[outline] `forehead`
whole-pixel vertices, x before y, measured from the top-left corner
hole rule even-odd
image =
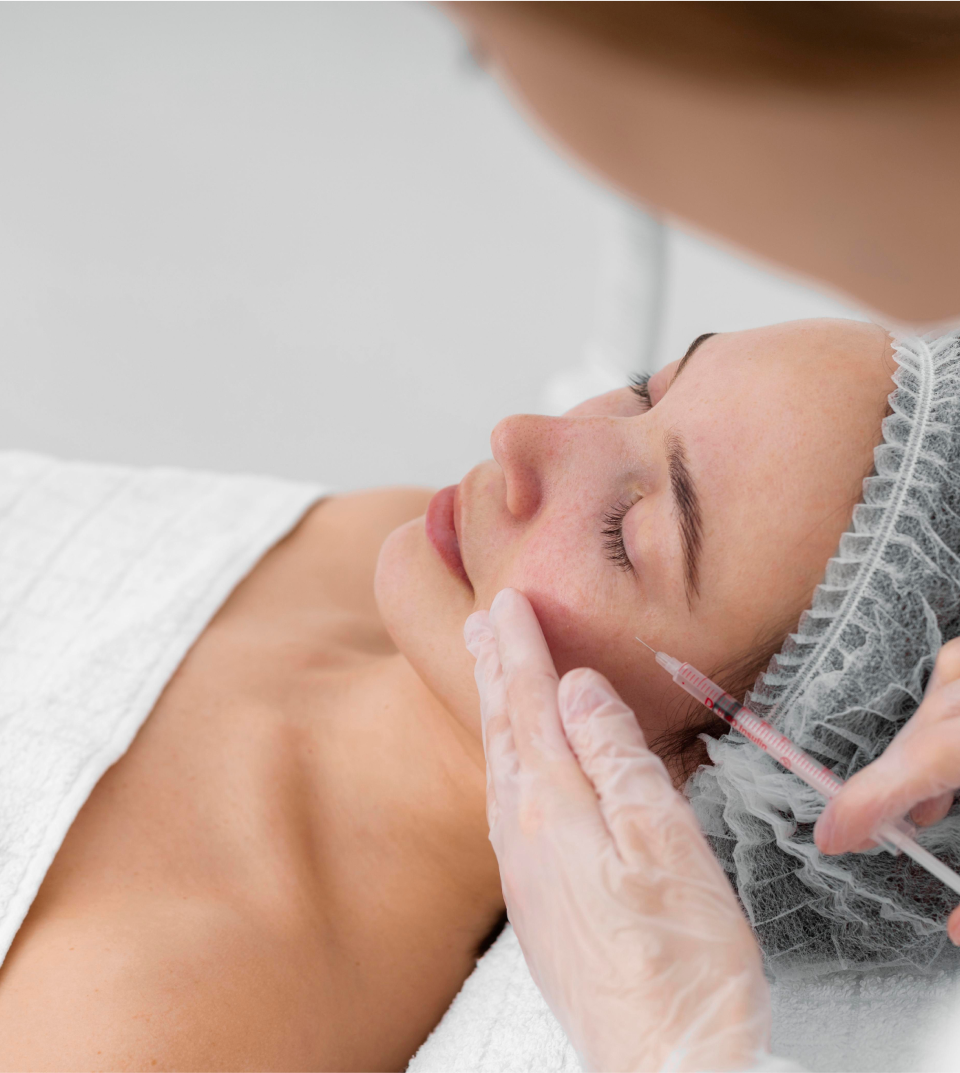
[[[850,329],[818,324],[718,335],[704,342],[676,377],[676,366],[661,371],[662,396],[650,413],[664,429],[679,432],[687,443],[690,466],[700,493],[704,525],[703,590],[707,598],[704,611],[735,607],[737,616],[749,620],[752,611],[738,604],[745,592],[766,592],[772,602],[768,613],[802,600],[805,589],[815,584],[861,493],[862,480],[870,468],[891,383],[883,334],[868,324]]]
[[[817,405],[821,394],[828,396],[862,384],[869,399],[875,392],[871,389],[878,386],[889,392],[888,380],[895,367],[888,335],[874,324],[836,320],[813,320],[787,323],[752,330],[698,337],[680,361],[671,363],[651,378],[651,390],[657,402],[669,390],[686,401],[706,389],[728,395],[746,390],[748,395],[741,401],[748,405],[759,395],[770,392],[775,397],[802,383],[811,405]]]
[[[723,333],[706,340],[685,363],[681,371],[665,369],[651,393],[663,392],[653,411],[665,429],[676,429],[689,445],[691,466],[729,503],[758,497],[761,488],[788,483],[814,483],[817,467],[827,466],[838,483],[848,483],[868,465],[891,387],[891,365],[882,359],[887,345],[875,326],[829,322],[804,322],[738,333]],[[821,501],[814,488],[797,490],[802,501],[809,490],[811,510]],[[846,457],[847,463],[834,459],[834,451]]]

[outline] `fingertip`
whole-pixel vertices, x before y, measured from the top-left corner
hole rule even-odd
[[[608,685],[607,681],[599,672],[587,667],[579,667],[567,671],[560,680],[559,689],[571,695],[577,691],[587,686],[596,679]]]
[[[551,655],[543,631],[533,607],[524,594],[514,589],[504,589],[499,592],[492,603],[489,616],[504,673],[509,677],[523,679],[530,683],[536,675],[553,679],[553,688],[555,692],[557,678]]]
[[[917,826],[924,827],[931,826],[939,822],[946,817],[952,807],[954,799],[953,791],[919,803],[910,811],[910,818]]]
[[[820,852],[826,855],[833,855],[834,828],[832,815],[828,815],[829,805],[815,822],[813,835],[815,845]]]
[[[908,802],[898,809],[899,772],[890,769],[889,754],[885,754],[852,777],[842,786],[837,796],[828,802],[815,826],[814,840],[820,852],[829,855],[857,852],[876,844],[876,832],[882,820],[906,813]]]
[[[463,632],[465,644],[467,648],[475,658],[479,655],[480,648],[485,644],[495,640],[495,636],[491,627],[488,612],[482,610],[473,613],[466,619]]]
[[[851,831],[836,805],[831,800],[820,815],[814,827],[814,842],[820,852],[829,856],[852,852],[859,852],[875,846],[876,842],[856,831]]]
[[[491,604],[489,614],[492,625],[497,626],[502,615],[508,613],[518,605],[519,601],[525,601],[524,597],[518,590],[508,587],[498,591]]]
[[[960,946],[960,905],[951,913],[947,923],[947,932],[950,940],[955,946]]]
[[[953,681],[960,677],[960,638],[954,638],[943,645],[938,654],[927,692],[928,693]]]

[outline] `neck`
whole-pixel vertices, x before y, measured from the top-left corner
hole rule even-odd
[[[388,892],[392,906],[403,916],[426,920],[432,929],[449,926],[481,943],[503,910],[498,865],[489,843],[485,809],[485,768],[481,743],[427,688],[404,657],[396,653],[364,665],[362,671],[354,672],[336,724],[337,747],[327,756],[322,777],[336,794],[337,822],[344,824],[345,850],[339,862],[351,871],[351,884],[380,902]]]

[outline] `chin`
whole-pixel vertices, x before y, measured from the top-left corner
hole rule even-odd
[[[473,595],[446,567],[426,537],[423,516],[394,529],[381,546],[374,581],[375,597],[382,620],[396,646],[430,690],[451,710],[468,709],[471,722],[475,716],[479,727],[476,690],[473,679],[473,661],[462,642],[464,621],[475,608]]]

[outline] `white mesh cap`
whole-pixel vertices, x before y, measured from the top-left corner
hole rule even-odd
[[[899,364],[872,476],[864,480],[863,497],[808,611],[747,699],[747,705],[845,779],[876,758],[917,708],[940,646],[960,631],[960,332],[941,337],[898,341],[894,350]],[[900,966],[926,969],[960,957],[946,938],[944,923],[957,897],[906,857],[893,857],[882,851],[830,857],[820,855],[812,840],[813,824],[823,807],[823,799],[736,733],[707,743],[713,766],[700,768],[687,787],[701,823],[733,880],[774,972],[812,972],[861,967]],[[947,820],[918,834],[918,841],[955,869],[960,869],[960,816],[956,805]]]

